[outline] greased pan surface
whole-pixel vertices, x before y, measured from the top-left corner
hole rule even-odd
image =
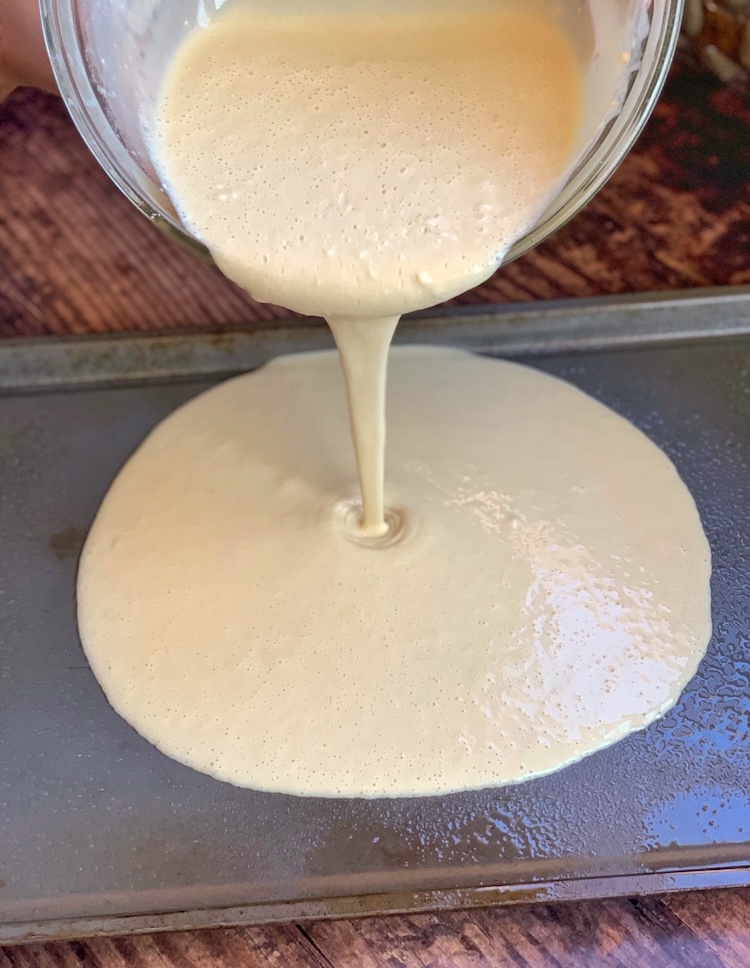
[[[513,356],[571,381],[635,422],[670,455],[696,499],[712,546],[714,634],[706,659],[676,708],[652,727],[559,773],[518,786],[439,798],[387,801],[304,799],[237,789],[189,770],[159,754],[110,709],[87,665],[78,642],[73,598],[78,552],[99,503],[117,470],[151,427],[176,406],[228,374],[257,365],[275,354],[331,344],[324,330],[306,325],[254,332],[0,343],[0,941],[16,940],[542,900],[616,895],[721,884],[750,884],[750,294],[747,289],[715,292],[508,308],[406,322],[399,335],[403,341],[435,341]]]

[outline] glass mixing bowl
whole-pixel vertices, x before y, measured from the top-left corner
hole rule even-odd
[[[116,185],[155,224],[199,254],[210,257],[204,246],[184,227],[149,158],[147,135],[163,71],[177,46],[194,25],[204,23],[211,14],[224,0],[40,0],[42,20],[50,57],[61,94],[85,142]],[[632,146],[645,123],[660,93],[678,38],[684,0],[593,0],[593,4],[611,3],[626,31],[620,39],[628,41],[611,54],[618,59],[622,87],[615,102],[609,96],[594,108],[595,124],[583,145],[575,169],[533,229],[520,239],[505,257],[505,263],[527,252],[577,213],[605,183]],[[567,0],[560,8],[563,17],[591,16],[584,0]],[[591,84],[593,93],[604,86]]]

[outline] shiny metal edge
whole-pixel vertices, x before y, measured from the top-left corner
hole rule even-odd
[[[750,286],[740,286],[596,298],[473,307],[436,311],[405,317],[397,331],[395,343],[452,345],[505,356],[533,355],[589,351],[750,335]],[[306,352],[334,346],[329,331],[321,321],[262,323],[249,327],[218,330],[53,338],[0,340],[0,392],[38,392],[42,390],[216,377],[253,369],[282,353]]]
[[[445,911],[512,905],[601,899],[680,892],[713,888],[734,888],[750,886],[750,870],[747,866],[587,878],[550,883],[437,890],[339,897],[317,900],[262,904],[218,909],[200,909],[160,914],[66,919],[0,925],[0,944],[7,945],[102,936],[132,935],[158,932],[273,924]]]

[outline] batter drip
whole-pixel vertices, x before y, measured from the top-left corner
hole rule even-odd
[[[386,357],[399,314],[445,300],[484,280],[542,213],[592,132],[584,103],[601,119],[616,103],[616,86],[591,93],[590,70],[555,15],[560,4],[473,1],[458,12],[439,0],[405,0],[381,15],[366,4],[297,4],[288,0],[272,13],[250,2],[232,5],[181,45],[165,79],[153,141],[153,155],[183,220],[209,245],[221,269],[258,298],[327,317],[339,348],[347,392],[335,353],[287,358],[207,392],[166,419],[128,462],[106,497],[87,540],[79,571],[79,621],[84,650],[113,707],[166,754],[218,778],[258,789],[327,796],[427,795],[520,781],[554,770],[645,726],[672,705],[697,666],[710,636],[709,551],[693,501],[667,458],[630,424],[568,385],[533,370],[444,349],[394,351],[388,397],[390,439],[384,487]],[[348,400],[359,480],[358,488],[345,414]],[[599,36],[604,9],[621,9],[596,0]]]

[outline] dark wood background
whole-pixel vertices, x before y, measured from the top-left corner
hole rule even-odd
[[[477,968],[511,965],[532,968],[641,968],[750,968],[750,891],[735,890],[635,899],[274,927],[164,934],[140,938],[71,942],[0,949],[0,968],[214,968],[221,965],[290,968]],[[214,270],[164,238],[121,197],[89,155],[58,100],[36,92],[19,91],[0,110],[0,336],[38,336],[246,324],[288,316],[282,309],[256,304]],[[456,303],[503,302],[750,283],[750,105],[746,96],[723,87],[706,74],[678,64],[639,144],[599,196],[570,224],[528,256],[505,268]]]
[[[130,206],[90,157],[57,98],[29,90],[15,94],[0,111],[0,335],[69,334],[193,326],[220,326],[289,315],[284,310],[255,303],[215,270],[168,241]],[[489,282],[455,301],[465,303],[530,300],[750,282],[750,243],[748,175],[750,168],[750,105],[747,98],[714,82],[708,74],[675,68],[667,89],[639,143],[603,191],[575,220],[529,255],[500,270]]]

